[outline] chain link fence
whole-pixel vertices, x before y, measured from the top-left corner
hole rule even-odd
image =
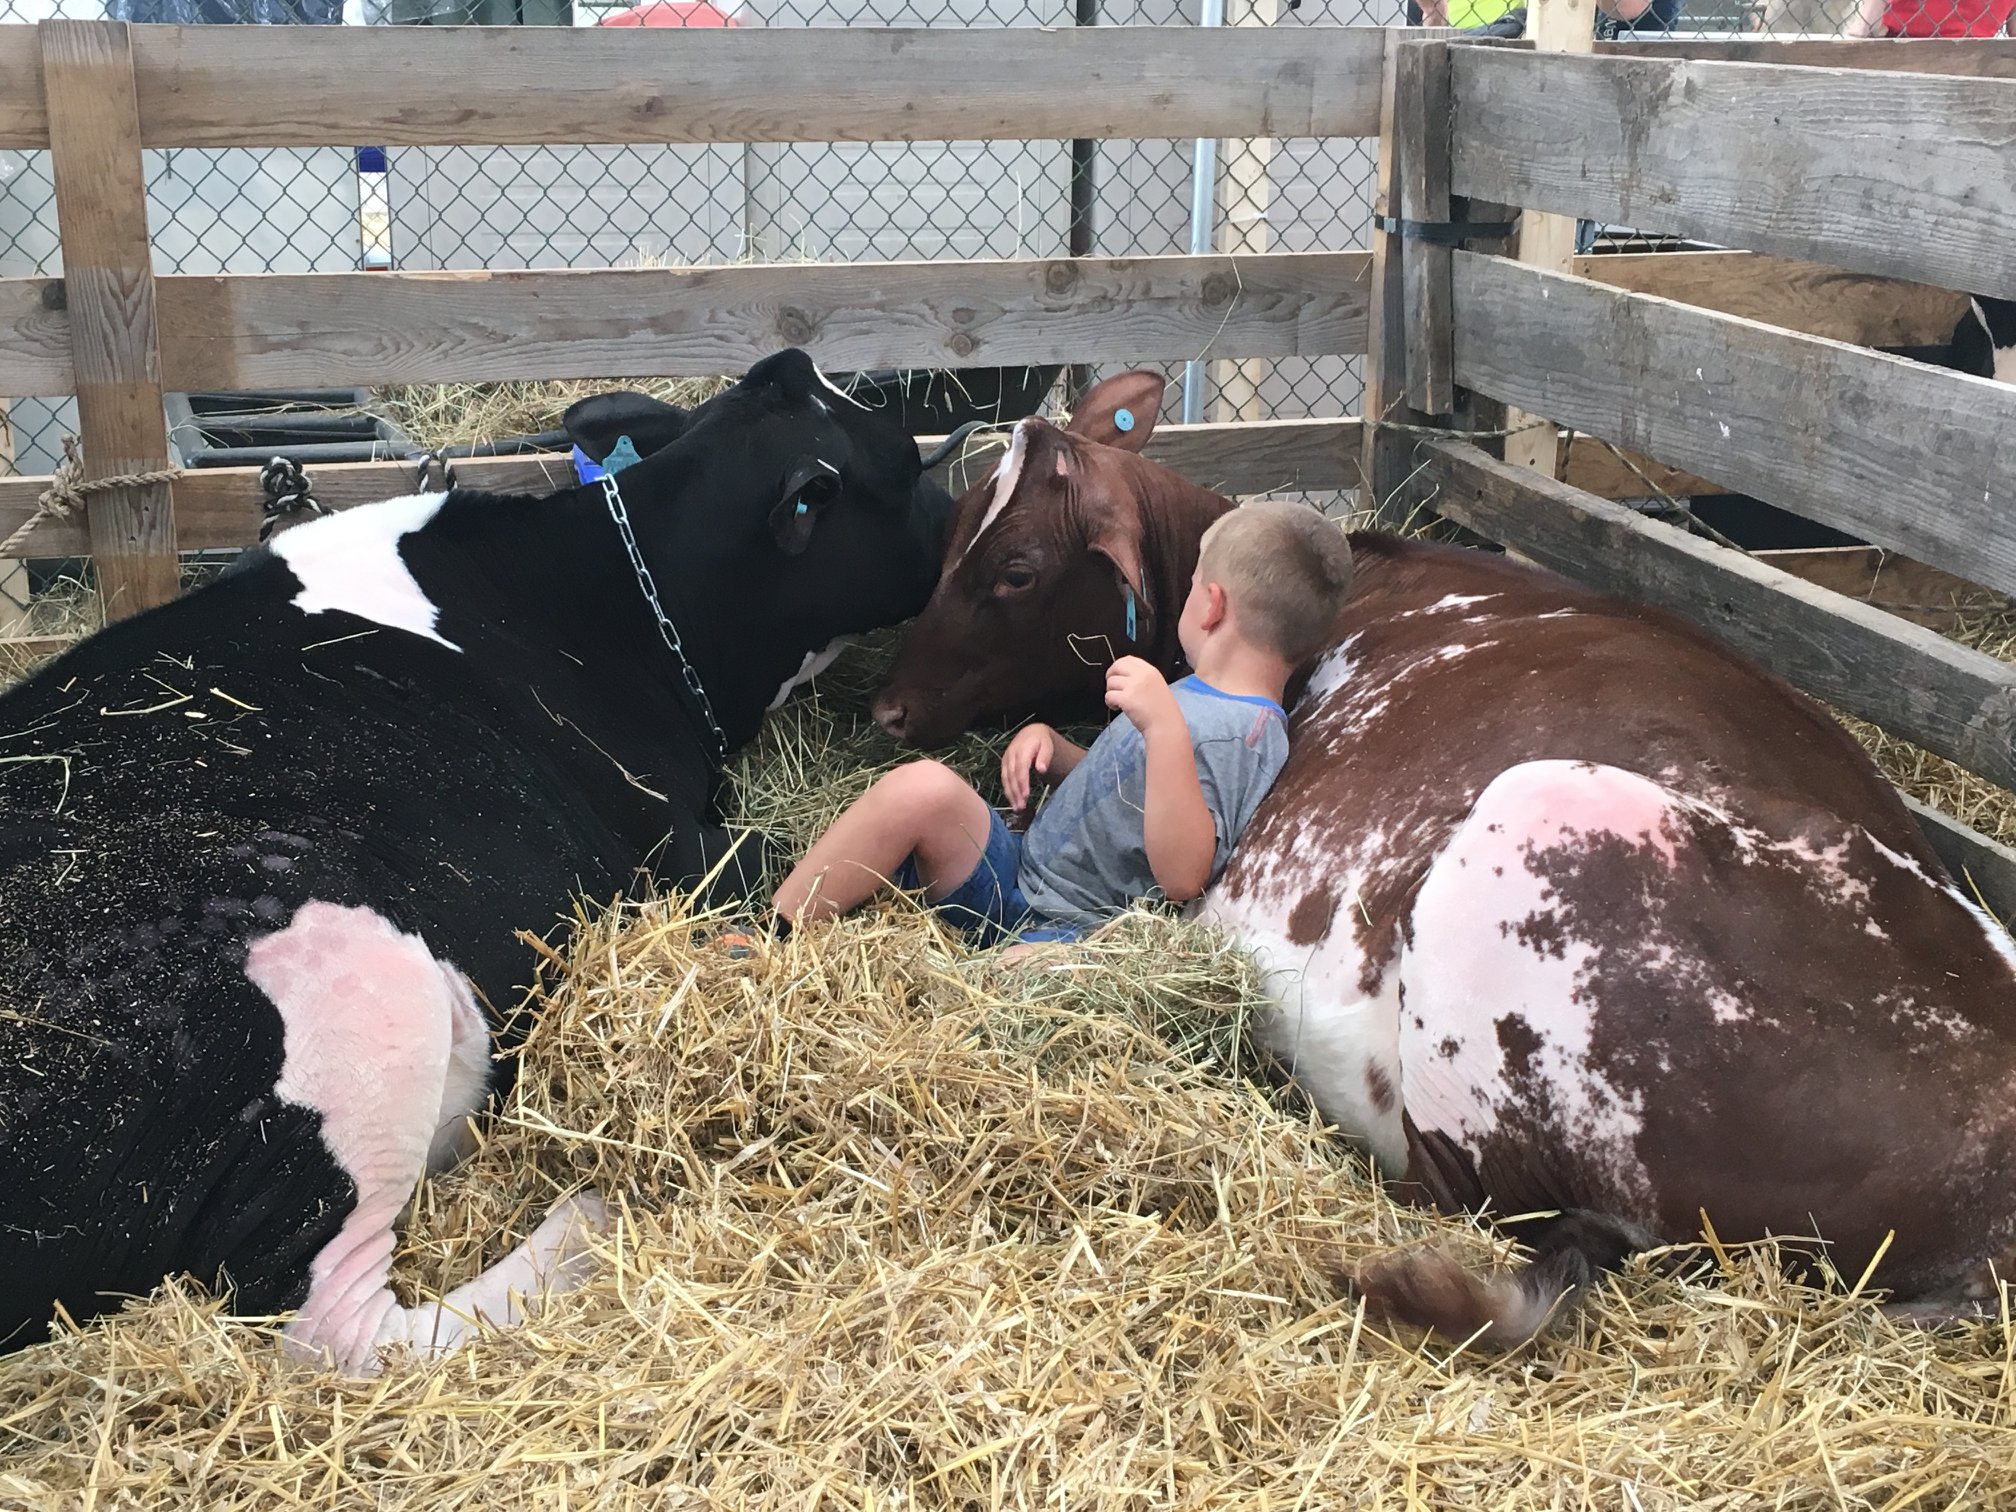
[[[151,150],[145,155],[157,273],[685,265],[741,260],[866,260],[1156,254],[1190,250],[1190,141],[1028,142],[426,148]],[[359,25],[949,26],[1198,25],[1198,0],[593,0],[0,0],[0,23],[61,16],[183,23]],[[1369,140],[1285,140],[1221,142],[1212,248],[1239,251],[1347,249],[1367,245],[1375,144]],[[1208,363],[1207,419],[1336,417],[1357,411],[1363,383],[1355,358]],[[1904,7],[1950,7],[1968,0],[1616,0],[1639,14],[1622,32],[1837,34]],[[0,151],[0,277],[61,273],[54,195],[47,153]],[[75,416],[68,400],[0,400],[0,471],[49,472]],[[1227,0],[1227,25],[1394,24],[1423,17],[1409,0]],[[1505,27],[1517,0],[1431,0],[1428,20]],[[1597,248],[1660,245],[1630,228],[1586,228]]]

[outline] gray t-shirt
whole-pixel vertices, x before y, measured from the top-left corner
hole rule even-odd
[[[1146,745],[1140,731],[1124,714],[1108,725],[1040,811],[1025,836],[1017,882],[1028,905],[1040,915],[1083,925],[1097,924],[1157,890],[1145,849]],[[1192,675],[1170,687],[1189,728],[1203,795],[1218,837],[1210,877],[1215,882],[1235,842],[1284,765],[1288,752],[1285,714],[1271,699],[1223,693]]]

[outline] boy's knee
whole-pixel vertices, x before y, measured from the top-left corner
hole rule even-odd
[[[964,802],[972,791],[971,784],[943,763],[933,760],[919,760],[904,765],[885,775],[878,784],[889,796],[899,799],[907,805],[936,808]]]

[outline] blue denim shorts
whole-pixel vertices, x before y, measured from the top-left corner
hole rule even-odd
[[[970,943],[983,948],[1012,940],[1019,943],[1059,943],[1077,940],[1087,931],[1080,925],[1045,917],[1031,907],[1017,883],[1024,836],[1009,829],[999,813],[991,809],[989,832],[984,852],[968,877],[946,896],[931,903],[932,910],[968,935]],[[916,891],[922,885],[914,857],[905,859],[891,880],[903,891]]]

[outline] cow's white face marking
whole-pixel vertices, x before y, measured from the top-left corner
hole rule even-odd
[[[987,508],[977,529],[961,553],[960,561],[972,551],[986,532],[998,518],[1015,492],[1026,458],[1028,435],[1027,422],[1018,422],[1013,432],[1009,449],[991,475],[995,486]]]
[[[822,649],[807,653],[797,672],[784,682],[766,708],[766,712],[779,708],[796,688],[811,681],[833,663],[853,640],[852,636],[843,636],[835,639]]]
[[[401,538],[422,528],[434,517],[447,495],[439,492],[405,496],[337,513],[286,532],[272,541],[272,552],[286,562],[303,586],[292,602],[306,614],[339,610],[461,650],[436,631],[439,610],[423,593],[399,552]]]

